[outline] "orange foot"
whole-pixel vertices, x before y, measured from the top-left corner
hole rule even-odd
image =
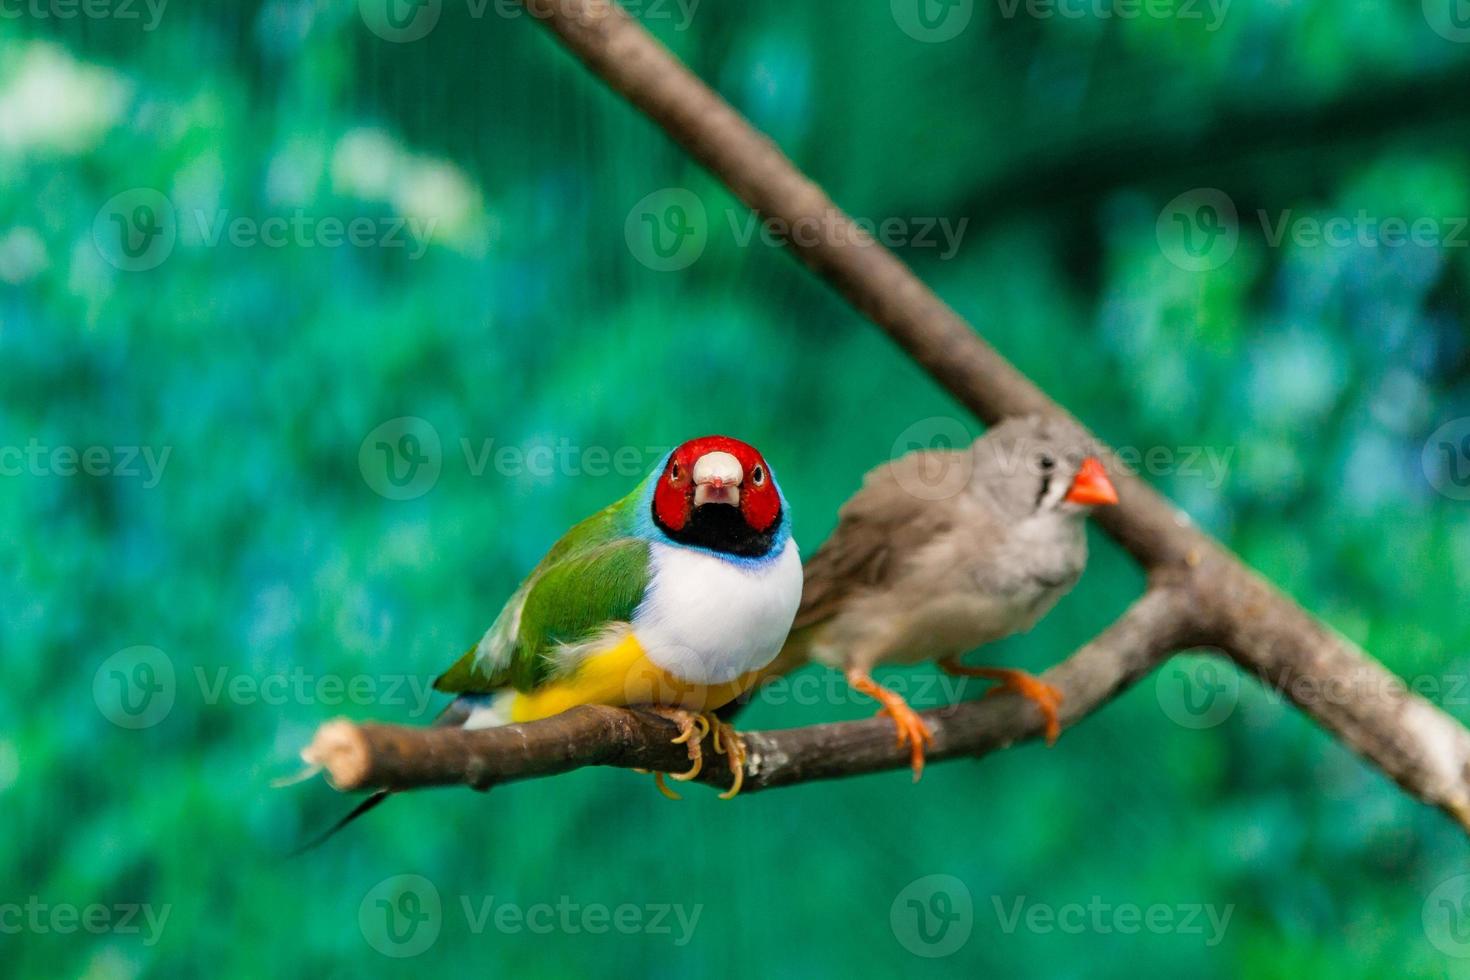
[[[969,667],[960,663],[956,657],[940,661],[940,668],[952,676],[974,676],[998,681],[1000,685],[987,692],[987,696],[1003,690],[1009,690],[1034,703],[1041,713],[1045,722],[1045,735],[1048,746],[1054,745],[1060,735],[1059,706],[1063,698],[1061,690],[1021,670],[999,668]]]
[[[911,763],[915,783],[921,778],[925,760],[925,748],[933,743],[934,736],[921,717],[897,694],[884,688],[872,679],[866,671],[854,669],[847,672],[847,681],[855,689],[877,700],[882,706],[878,714],[885,714],[892,718],[896,726],[899,746],[909,745],[911,750]]]

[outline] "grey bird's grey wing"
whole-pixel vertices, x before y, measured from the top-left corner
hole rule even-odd
[[[953,529],[957,515],[957,493],[939,492],[944,486],[935,482],[936,473],[968,466],[967,451],[929,451],[912,453],[869,471],[860,490],[840,508],[838,526],[806,564],[802,601],[793,628],[797,629],[825,621],[835,615],[849,596],[866,589],[879,589],[892,583],[908,559],[939,536]]]

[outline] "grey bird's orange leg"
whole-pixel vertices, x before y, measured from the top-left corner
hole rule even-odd
[[[854,668],[847,671],[846,678],[850,686],[878,701],[882,707],[878,713],[888,715],[895,722],[899,746],[909,745],[911,752],[911,763],[914,781],[918,781],[922,775],[925,759],[925,748],[935,741],[932,732],[921,718],[904,700],[901,696],[881,686],[864,670]]]
[[[997,681],[1000,685],[987,692],[987,696],[998,691],[1009,690],[1034,703],[1042,715],[1045,722],[1045,736],[1048,746],[1054,745],[1060,735],[1059,706],[1063,698],[1062,692],[1055,687],[1024,671],[1005,668],[971,667],[961,664],[956,656],[939,661],[939,665],[944,672],[953,676],[978,677]]]

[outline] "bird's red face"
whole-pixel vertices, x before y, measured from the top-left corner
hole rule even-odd
[[[781,500],[769,468],[759,452],[747,444],[725,436],[707,436],[684,443],[673,452],[658,479],[653,498],[654,521],[673,539],[742,554],[764,554],[763,550],[752,551],[763,538],[768,548],[782,514]]]

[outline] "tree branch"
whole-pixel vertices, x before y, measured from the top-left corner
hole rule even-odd
[[[1413,796],[1446,812],[1470,833],[1470,730],[1426,699],[1410,692],[1399,678],[1357,646],[1322,623],[1257,575],[1236,563],[1210,584],[1214,603],[1228,611],[1219,645],[1262,683],[1281,692],[1336,737],[1379,768]]]
[[[689,766],[685,749],[670,742],[679,732],[669,720],[646,712],[602,706],[582,706],[545,720],[474,731],[352,723],[341,719],[322,726],[302,757],[325,768],[334,785],[345,790],[467,785],[483,790],[504,782],[556,774],[591,765],[679,772]],[[1187,637],[1187,596],[1166,588],[1151,589],[1106,631],[1043,676],[1063,692],[1062,721],[1070,727],[1142,677]],[[909,767],[909,751],[897,746],[892,723],[884,717],[869,720],[745,734],[749,755],[743,792]],[[965,756],[978,756],[1040,734],[1043,724],[1032,704],[1009,693],[924,712],[936,739],[926,756],[932,761]],[[699,780],[727,789],[732,779],[707,737],[703,747],[707,760]]]
[[[1065,723],[1073,724],[1178,648],[1216,645],[1258,677],[1281,686],[1306,713],[1419,799],[1442,808],[1470,833],[1470,731],[1404,686],[1386,669],[1313,618],[1193,525],[1187,516],[1133,474],[1111,467],[1121,504],[1098,513],[1099,522],[1150,574],[1154,586],[1114,626],[1045,676],[1063,689]],[[870,239],[773,145],[610,0],[521,0],[590,69],[652,119],[753,209],[790,227],[821,229],[788,244],[796,255],[884,331],[939,382],[987,423],[1029,412],[1067,414],[977,335],[897,258]],[[535,724],[488,731],[420,730],[335,722],[323,727],[309,751],[344,789],[459,784],[482,786],[594,764],[677,770],[685,764],[682,751],[666,743],[674,728],[651,715],[590,706]],[[751,734],[747,786],[756,789],[899,767],[906,762],[885,719]],[[1001,697],[928,713],[938,740],[932,758],[974,755],[1037,733],[1038,718],[1012,698]],[[711,766],[706,778],[718,782],[721,767]]]

